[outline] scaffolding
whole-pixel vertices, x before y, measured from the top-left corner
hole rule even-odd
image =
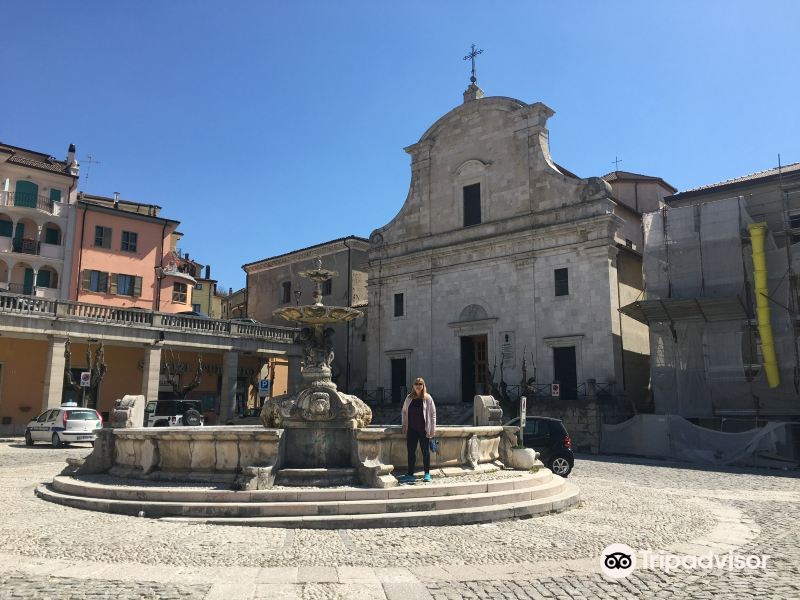
[[[756,319],[753,256],[748,226],[754,222],[744,197],[737,197],[680,207],[667,207],[643,217],[644,241],[645,299],[622,309],[626,314],[650,325],[651,383],[656,412],[694,418],[741,415],[758,417],[786,416],[800,413],[798,402],[799,373],[795,329],[797,302],[787,227],[780,231],[779,246],[770,228],[766,232],[764,245],[767,273],[767,297],[781,384],[770,389],[762,366],[763,358]],[[767,220],[761,214],[757,221]]]

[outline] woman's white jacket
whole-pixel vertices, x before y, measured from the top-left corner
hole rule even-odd
[[[434,439],[436,431],[436,410],[433,398],[427,393],[424,398],[423,413],[425,422],[426,436]],[[408,423],[408,408],[410,403],[413,398],[413,394],[408,394],[404,401],[401,412],[401,419],[403,431],[407,431]]]

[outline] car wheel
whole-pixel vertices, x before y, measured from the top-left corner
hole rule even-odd
[[[552,472],[563,477],[568,477],[572,469],[570,462],[567,457],[557,455],[550,460],[549,467]]]
[[[63,445],[57,433],[53,433],[51,440],[53,448],[61,448]]]
[[[34,445],[34,441],[32,438],[30,431],[26,431],[25,434],[25,442],[27,446],[32,446]]]

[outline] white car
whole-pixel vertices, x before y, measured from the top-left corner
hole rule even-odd
[[[102,427],[102,418],[96,410],[75,405],[62,405],[61,407],[46,410],[26,425],[25,440],[28,447],[37,442],[50,442],[54,448],[60,448],[64,444],[75,442],[94,442],[98,432]]]

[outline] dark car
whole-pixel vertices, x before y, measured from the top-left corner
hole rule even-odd
[[[201,401],[172,398],[149,401],[145,408],[144,427],[204,426],[204,419],[202,415],[202,406]]]
[[[534,416],[527,416],[523,434],[523,440],[524,446],[532,448],[540,453],[540,461],[554,473],[566,478],[570,473],[574,465],[574,455],[571,448],[572,446],[571,439],[562,421],[554,418]],[[508,425],[519,426],[519,418],[509,421]]]
[[[205,319],[211,318],[206,314],[201,311],[188,310],[186,311],[182,311],[175,313],[176,315],[187,316],[195,317]]]

